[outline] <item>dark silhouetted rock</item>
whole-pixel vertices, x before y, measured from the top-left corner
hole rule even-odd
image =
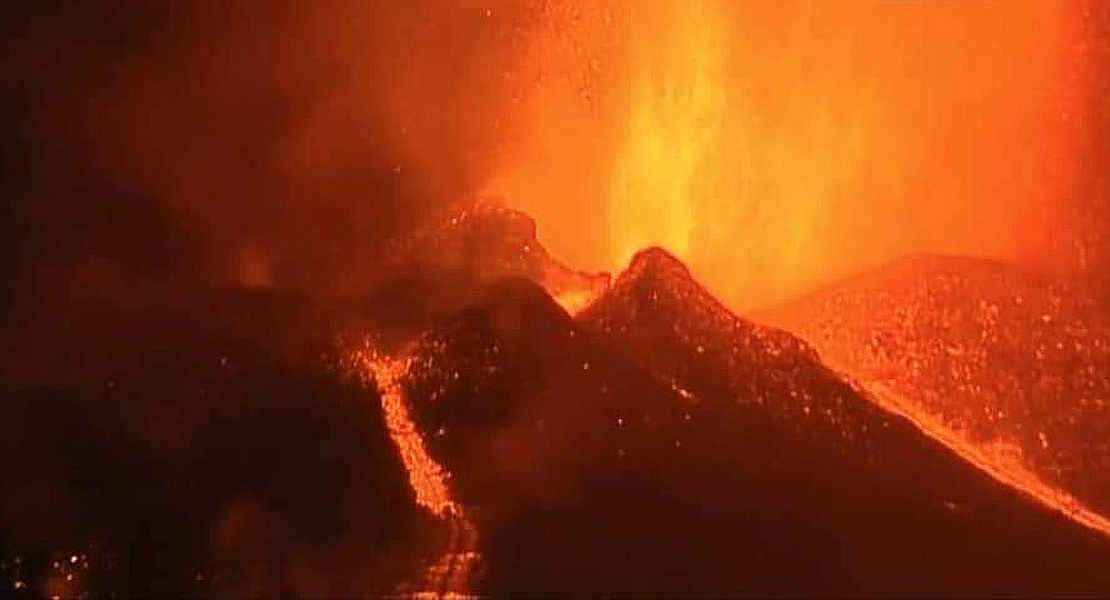
[[[609,290],[574,320],[554,306],[537,285],[516,281],[495,287],[475,305],[428,332],[412,347],[411,367],[403,385],[432,451],[452,474],[451,482],[478,526],[485,569],[477,591],[493,594],[704,594],[789,593],[812,595],[864,593],[1024,594],[1103,593],[1110,591],[1110,575],[1102,568],[1110,554],[1110,541],[987,476],[901,417],[885,412],[823,365],[809,346],[788,334],[740,319],[715,302],[675,259],[656,249],[639,255]]]
[[[342,375],[333,341],[343,322],[304,298],[261,291],[168,288],[140,297],[89,299],[54,305],[20,343],[20,355],[4,364],[18,369],[4,379],[0,418],[0,534],[0,563],[20,569],[0,569],[0,583],[8,590],[21,580],[32,597],[110,597],[275,597],[284,588],[309,598],[391,593],[439,543],[440,526],[418,511],[374,393]]]
[[[495,200],[478,200],[416,232],[397,246],[381,277],[377,290],[370,298],[362,300],[365,308],[374,309],[379,317],[368,324],[387,338],[386,345],[400,346],[441,318],[476,302],[486,286],[503,278],[520,277],[537,282],[554,297],[578,303],[597,295],[609,285],[609,274],[587,274],[569,269],[551,257],[537,239],[535,222],[527,214],[505,207]]]

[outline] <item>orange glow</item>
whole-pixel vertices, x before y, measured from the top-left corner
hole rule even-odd
[[[447,522],[449,536],[445,552],[427,567],[421,580],[406,584],[405,588],[413,588],[412,597],[443,598],[459,598],[468,597],[466,593],[471,573],[481,558],[477,551],[478,533],[460,505],[452,499],[446,471],[427,453],[423,439],[411,417],[400,379],[408,372],[409,359],[390,359],[368,349],[353,353],[354,365],[366,382],[377,386],[385,423],[391,438],[398,449],[417,503]]]
[[[630,75],[630,100],[626,137],[619,152],[611,183],[609,229],[615,266],[626,264],[636,252],[648,246],[663,245],[678,256],[689,257],[694,243],[696,210],[711,210],[718,199],[730,195],[724,190],[722,141],[726,103],[722,18],[709,3],[697,1],[675,10],[654,11],[630,10],[632,31],[642,33],[631,40],[633,65]]]
[[[417,503],[439,516],[457,512],[458,508],[451,499],[443,470],[428,454],[424,447],[423,439],[410,417],[399,379],[408,371],[407,361],[391,360],[372,355],[368,357],[361,357],[363,365],[379,389],[383,414],[389,432],[400,453],[402,461],[408,473],[410,484],[415,493]]]
[[[581,289],[573,289],[557,295],[554,298],[561,307],[570,314],[574,315],[586,307],[596,299],[599,294],[597,290]]]
[[[618,270],[641,247],[661,244],[683,259],[712,290],[734,308],[744,309],[791,296],[837,277],[911,252],[928,251],[1027,260],[1046,267],[1061,264],[1060,234],[1073,179],[1068,161],[1078,140],[1065,123],[1067,107],[1077,97],[1067,64],[1079,8],[1056,2],[982,3],[921,2],[743,3],[714,0],[657,0],[572,7],[552,16],[551,32],[538,34],[521,70],[544,75],[522,93],[515,137],[502,166],[485,187],[536,217],[544,244],[567,263],[586,270]]]

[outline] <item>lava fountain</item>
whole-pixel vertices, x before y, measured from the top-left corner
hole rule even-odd
[[[928,251],[1021,260],[1048,268],[1066,264],[1073,249],[1059,242],[1070,226],[1065,208],[1076,181],[1072,160],[1080,138],[1068,115],[1083,93],[1074,78],[1079,9],[1053,2],[1002,6],[985,3],[782,3],[772,6],[702,0],[571,5],[547,18],[560,20],[560,35],[536,35],[522,71],[545,74],[523,92],[514,144],[487,186],[537,218],[546,246],[578,268],[617,271],[640,248],[657,244],[671,250],[732,307],[743,310],[790,297],[838,277],[910,253]]]

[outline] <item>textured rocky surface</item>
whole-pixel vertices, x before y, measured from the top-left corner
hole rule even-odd
[[[403,385],[415,419],[478,526],[486,569],[476,588],[485,593],[941,593],[1096,593],[1110,588],[1110,579],[1099,566],[1110,556],[1108,540],[991,478],[902,418],[884,411],[821,364],[809,346],[789,334],[741,320],[712,299],[678,262],[659,250],[641,253],[606,293],[575,318],[562,311],[538,285],[518,279],[495,284],[480,302],[425,334],[412,348]]]
[[[589,274],[569,269],[551,257],[537,239],[535,222],[527,214],[505,207],[495,200],[479,199],[448,213],[396,245],[380,276],[380,282],[368,297],[357,298],[357,311],[372,316],[365,325],[383,339],[378,342],[394,348],[399,347],[440,319],[477,301],[485,286],[505,277],[521,277],[537,282],[568,310],[577,310],[602,292],[610,282],[607,273]]]
[[[973,442],[991,446],[1105,514],[1110,512],[1110,399],[1110,319],[1097,302],[1060,282],[990,260],[920,255],[836,284],[802,299],[767,312],[759,317],[792,329],[815,345],[829,363],[865,382],[882,383]]]
[[[520,214],[494,208],[417,237],[400,263],[412,277],[389,278],[371,299],[310,298],[262,291],[158,286],[126,298],[84,297],[42,307],[4,357],[4,447],[0,576],[23,596],[132,594],[345,596],[405,591],[540,594],[695,593],[1106,595],[1110,590],[1110,540],[998,481],[846,381],[799,337],[737,317],[710,296],[681,263],[659,249],[643,251],[614,282],[557,271],[600,295],[573,316],[555,299],[549,260]],[[403,301],[422,290],[440,296],[424,305]]]

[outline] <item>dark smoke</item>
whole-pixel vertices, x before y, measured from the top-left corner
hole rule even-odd
[[[362,3],[347,0],[258,3],[193,0],[185,2],[39,2],[6,9],[1,32],[7,41],[0,122],[3,165],[0,272],[7,283],[0,310],[1,423],[0,577],[7,586],[12,554],[49,565],[52,554],[78,552],[128,569],[90,587],[103,591],[186,590],[258,595],[290,588],[318,595],[388,592],[414,568],[435,529],[417,513],[372,396],[338,374],[332,339],[352,323],[313,308],[311,297],[361,296],[374,286],[376,272],[408,230],[475,190],[501,140],[515,45],[525,34],[532,7],[500,2],[495,11],[471,2]],[[31,586],[48,586],[49,573],[28,566]]]
[[[348,291],[389,242],[433,209],[470,192],[484,175],[499,139],[498,124],[510,99],[508,77],[516,59],[510,48],[527,24],[528,8],[520,3],[508,3],[487,14],[485,6],[466,2],[375,3],[290,1],[261,5],[196,0],[164,7],[139,2],[35,3],[7,20],[6,38],[13,41],[5,118],[12,216],[23,277],[48,277],[39,267],[75,269],[99,259],[126,273],[299,286],[318,292]]]

